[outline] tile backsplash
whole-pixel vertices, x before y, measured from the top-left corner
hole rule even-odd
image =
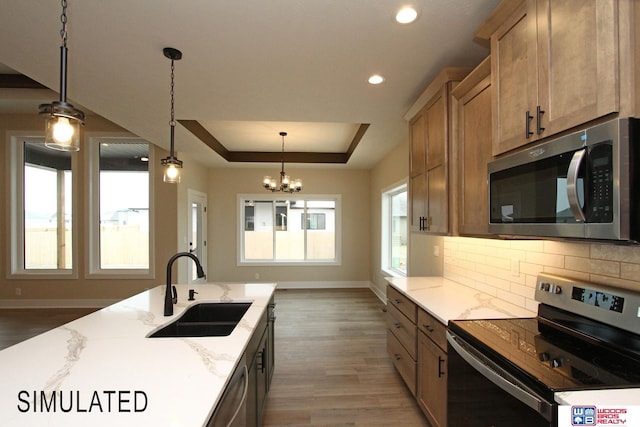
[[[503,299],[521,307],[535,311],[537,306],[533,296],[537,273],[542,272],[603,284],[640,291],[640,246],[628,246],[608,244],[562,242],[542,240],[503,240],[457,237],[444,237],[444,277]]]

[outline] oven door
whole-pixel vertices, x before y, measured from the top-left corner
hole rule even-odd
[[[448,352],[448,379],[447,414],[449,427],[484,427],[488,426],[503,427],[555,426],[557,417],[557,405],[553,402],[548,401],[530,389],[515,377],[455,333],[447,330]]]

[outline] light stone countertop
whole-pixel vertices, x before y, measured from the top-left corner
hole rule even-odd
[[[407,277],[403,278],[387,277],[387,282],[409,298],[419,306],[446,325],[449,320],[462,319],[478,319],[524,317],[534,317],[538,314],[519,307],[492,296],[444,278],[435,277]],[[557,392],[554,397],[557,403],[564,405],[586,405],[626,407],[637,405],[638,418],[640,421],[640,387],[631,389],[621,389]]]
[[[386,281],[405,295],[423,309],[435,317],[446,326],[449,320],[464,319],[478,319],[526,317],[534,317],[538,314],[522,308],[493,296],[460,284],[445,278],[433,276],[434,277],[387,277]]]
[[[52,330],[0,351],[0,424],[14,426],[143,426],[199,426],[207,422],[224,390],[275,290],[276,283],[222,285],[212,284],[177,285],[178,299],[173,316],[163,317],[165,286],[158,286]],[[178,318],[188,306],[203,302],[253,302],[232,334],[225,337],[175,338],[145,338],[151,333]],[[196,301],[188,301],[188,289],[196,289]],[[51,391],[56,393],[55,411],[44,406],[53,407]],[[46,396],[43,404],[40,395]]]

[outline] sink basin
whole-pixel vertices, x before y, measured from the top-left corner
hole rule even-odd
[[[223,336],[229,336],[246,312],[252,303],[199,303],[188,308],[179,318],[150,335],[149,338]]]

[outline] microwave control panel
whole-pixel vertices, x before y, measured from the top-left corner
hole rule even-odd
[[[589,181],[588,179],[588,203],[585,207],[585,214],[588,222],[593,223],[609,223],[613,221],[613,180],[612,165],[613,161],[611,140],[592,146],[589,151],[588,160]]]

